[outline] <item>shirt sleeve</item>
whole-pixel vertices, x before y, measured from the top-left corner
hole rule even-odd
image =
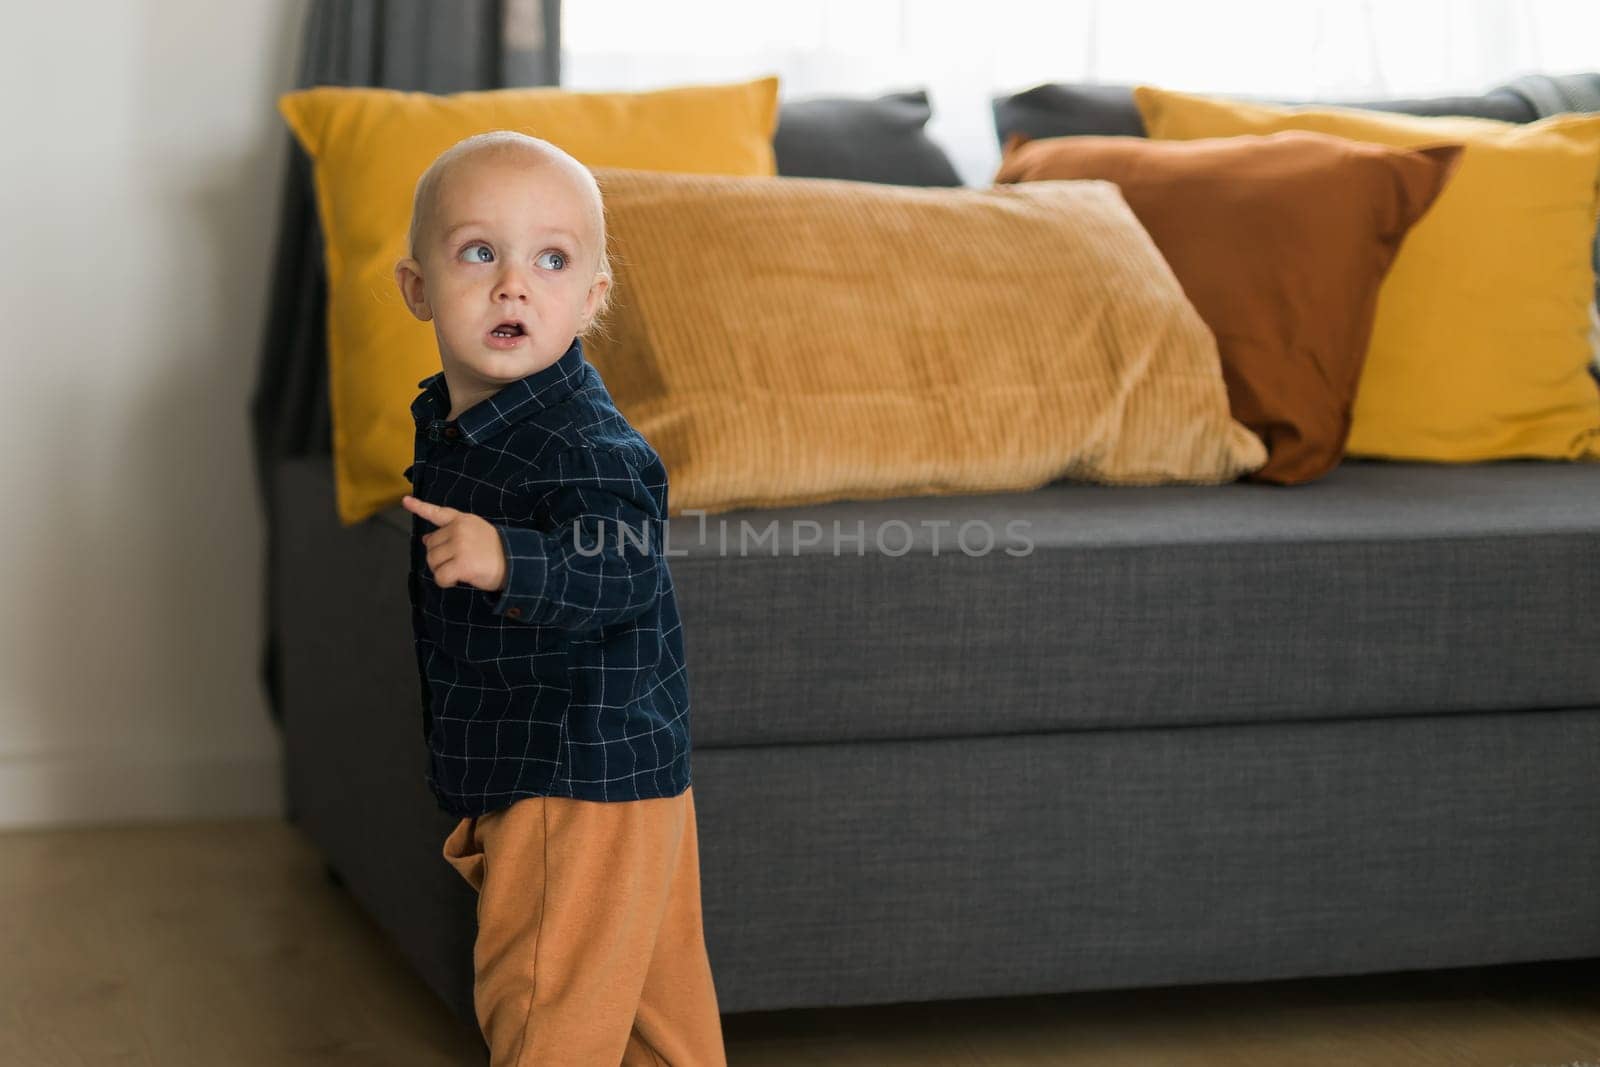
[[[565,450],[535,471],[521,487],[533,502],[528,523],[495,524],[506,554],[507,573],[504,591],[484,591],[496,614],[517,621],[581,630],[627,621],[643,613],[657,598],[662,577],[663,525],[648,481],[622,452],[576,448]]]

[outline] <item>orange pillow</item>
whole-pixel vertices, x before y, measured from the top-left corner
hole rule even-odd
[[[1460,160],[1460,144],[1407,151],[1315,132],[1291,132],[1170,142],[1115,136],[1075,136],[1030,140],[1020,132],[1009,137],[995,181],[1003,183],[1051,179],[1103,179],[1115,182],[1217,339],[1232,414],[1264,440],[1270,458],[1250,479],[1281,484],[1309,482],[1332,470],[1343,456],[1360,375],[1376,315],[1379,289],[1407,233],[1438,196]]]
[[[672,512],[789,505],[836,499],[1031,489],[1063,477],[1118,484],[1220,483],[1260,466],[1267,456],[1260,441],[1230,416],[1214,339],[1114,185],[1101,181],[1035,183],[991,189],[906,187],[828,179],[694,175],[595,168],[605,198],[616,280],[606,327],[585,346],[620,409],[660,453],[670,475]]]

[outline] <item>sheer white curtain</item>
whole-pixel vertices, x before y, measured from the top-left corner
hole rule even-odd
[[[988,98],[1046,81],[1159,84],[1174,89],[1321,99],[1477,93],[1524,73],[1568,73],[1600,68],[1600,2],[1593,0],[879,0],[570,0],[563,7],[563,85],[577,89],[632,89],[778,74],[785,99],[819,95],[864,95],[906,87],[927,87],[935,110],[929,129],[969,183],[986,185],[999,158]]]

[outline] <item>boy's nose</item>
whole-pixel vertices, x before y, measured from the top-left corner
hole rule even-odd
[[[500,276],[494,294],[494,299],[499,300],[505,299],[523,301],[527,300],[529,290],[526,282],[519,271],[508,271]]]

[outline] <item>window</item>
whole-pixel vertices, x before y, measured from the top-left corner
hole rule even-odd
[[[1324,100],[1479,93],[1523,73],[1569,73],[1597,67],[1594,42],[1600,41],[1600,4],[1560,0],[1215,0],[1200,5],[1168,0],[820,0],[803,3],[751,0],[583,0],[563,6],[563,85],[577,89],[635,89],[778,74],[785,99],[817,95],[867,95],[899,88],[927,87],[935,112],[929,128],[969,183],[986,185],[999,159],[988,99],[1045,81],[1128,83],[1145,81],[1176,89]]]

